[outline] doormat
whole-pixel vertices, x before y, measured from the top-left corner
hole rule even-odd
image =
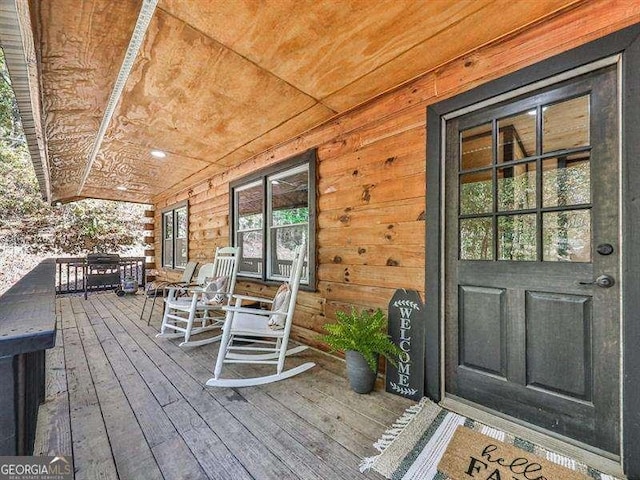
[[[437,468],[458,427],[463,426],[471,430],[524,452],[521,456],[532,454],[547,461],[584,475],[587,479],[602,480],[620,480],[615,477],[600,472],[576,460],[549,450],[508,433],[446,410],[424,397],[419,403],[410,407],[382,436],[373,446],[380,454],[363,459],[359,467],[362,472],[372,469],[390,480],[457,480]],[[476,476],[460,477],[466,480],[479,479],[497,480],[498,476],[491,477],[491,471],[484,477],[479,476],[476,470]],[[565,477],[546,477],[550,480],[563,479]]]
[[[470,478],[500,480],[504,479],[523,480],[538,479],[587,480],[591,478],[582,473],[551,462],[543,458],[487,436],[463,426],[458,426],[438,465],[438,470],[454,480],[466,480]]]

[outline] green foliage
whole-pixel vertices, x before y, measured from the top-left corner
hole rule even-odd
[[[392,343],[385,331],[387,320],[385,315],[379,308],[373,313],[366,310],[358,312],[353,306],[350,314],[339,310],[336,314],[338,322],[325,324],[323,329],[328,333],[318,338],[325,343],[334,351],[340,351],[353,350],[361,353],[373,371],[377,371],[376,354],[381,354],[395,365],[395,359],[401,352],[398,346]]]
[[[307,222],[309,221],[309,212],[308,207],[299,207],[297,208],[290,208],[279,210],[275,210],[273,213],[273,225],[279,226],[284,225],[294,225]]]
[[[26,144],[15,99],[8,77],[2,53],[0,49],[0,244],[25,247],[27,253],[42,254],[61,254],[74,255],[97,251],[121,253],[135,246],[141,246],[143,205],[97,200],[85,200],[64,205],[50,206],[42,198]]]
[[[14,138],[20,136],[22,129],[18,109],[10,82],[4,59],[4,54],[0,49],[0,137],[5,138]],[[18,142],[22,141],[20,138]]]

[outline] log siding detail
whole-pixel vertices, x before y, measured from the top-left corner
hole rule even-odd
[[[544,22],[533,25],[438,67],[416,79],[267,151],[259,153],[224,172],[207,177],[207,167],[192,177],[192,185],[181,190],[172,189],[154,199],[156,212],[174,203],[189,200],[189,260],[210,261],[217,246],[229,245],[229,183],[310,149],[317,148],[317,213],[318,217],[317,246],[317,292],[300,292],[292,336],[296,339],[319,347],[316,336],[324,323],[335,320],[335,311],[352,307],[385,308],[397,288],[417,289],[424,297],[425,283],[425,234],[427,142],[426,108],[430,105],[623,28],[640,21],[640,3],[597,0],[583,3]],[[274,287],[242,280],[236,288],[242,293],[273,295]],[[232,165],[245,152],[241,149],[230,156],[228,164]],[[160,214],[156,214],[156,231],[160,231]],[[160,243],[156,239],[156,257],[160,251]]]

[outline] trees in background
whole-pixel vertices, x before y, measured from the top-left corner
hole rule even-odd
[[[3,55],[0,50],[0,257],[27,253],[45,256],[58,255],[79,255],[94,251],[117,252],[121,253],[136,247],[142,248],[142,221],[144,205],[98,200],[84,200],[63,205],[52,206],[43,201],[27,148],[14,95],[11,86]]]

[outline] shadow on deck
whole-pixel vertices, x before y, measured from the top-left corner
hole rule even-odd
[[[287,360],[288,367],[309,360],[318,364],[308,372],[284,381],[264,386],[235,389],[202,388],[210,377],[217,352],[217,344],[187,349],[177,347],[178,340],[155,339],[161,318],[158,306],[149,327],[139,317],[144,299],[142,295],[119,297],[112,293],[91,294],[86,302],[80,297],[68,296],[57,298],[58,335],[55,348],[47,351],[47,397],[40,409],[34,455],[72,455],[77,479],[251,479],[330,479],[383,478],[374,473],[361,474],[358,469],[359,460],[375,453],[372,444],[412,402],[383,392],[381,383],[371,395],[359,395],[349,390],[341,361],[311,349]],[[256,367],[228,365],[225,376],[247,374]]]

